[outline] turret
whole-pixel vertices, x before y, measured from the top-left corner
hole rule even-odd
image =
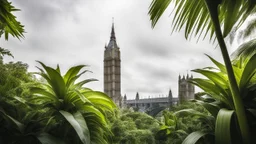
[[[179,91],[178,95],[180,103],[182,103],[182,102],[187,100],[192,99],[194,98],[194,94],[195,90],[194,85],[188,82],[189,80],[193,78],[192,74],[190,77],[188,73],[187,72],[186,79],[184,75],[183,76],[181,80],[179,78],[178,85]]]
[[[136,98],[134,99],[139,100],[139,93],[137,91],[136,96]]]
[[[171,89],[169,90],[168,99],[169,107],[173,106],[172,105],[172,100],[173,98]]]
[[[124,101],[128,100],[127,99],[126,93],[124,96]]]

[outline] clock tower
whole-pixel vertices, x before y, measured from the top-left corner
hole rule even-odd
[[[116,105],[121,106],[121,68],[120,49],[117,44],[116,39],[114,28],[114,23],[112,23],[112,26],[110,40],[108,44],[108,45],[105,46],[104,57],[104,91],[107,95],[111,97],[112,99],[116,104]]]

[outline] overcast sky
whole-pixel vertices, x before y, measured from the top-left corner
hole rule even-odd
[[[152,29],[148,14],[148,10],[151,0],[51,0],[11,0],[16,8],[21,9],[21,12],[14,12],[18,19],[25,27],[25,38],[20,41],[11,37],[7,42],[2,37],[0,42],[3,47],[9,49],[15,57],[14,59],[5,57],[5,61],[20,61],[29,64],[29,71],[38,71],[35,67],[40,65],[35,60],[41,61],[47,65],[55,67],[58,63],[64,73],[69,67],[79,64],[86,64],[93,73],[87,74],[82,78],[95,78],[100,81],[86,85],[95,90],[103,91],[103,56],[105,44],[109,42],[111,29],[112,17],[114,17],[116,37],[121,53],[121,91],[122,95],[126,94],[129,100],[135,98],[136,92],[139,92],[140,97],[156,97],[168,94],[170,87],[174,96],[177,97],[178,91],[178,74],[186,75],[187,71],[191,74],[190,70],[213,65],[210,62],[203,53],[207,53],[217,59],[222,61],[219,48],[215,45],[209,44],[208,39],[197,43],[193,39],[189,41],[185,40],[183,31],[171,34],[171,23],[172,19],[170,7],[164,15],[163,15],[156,27]],[[199,77],[196,73],[193,77]],[[229,49],[230,53],[233,50]]]

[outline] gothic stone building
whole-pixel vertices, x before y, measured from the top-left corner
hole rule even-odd
[[[189,76],[187,73],[186,79],[184,75],[183,75],[182,79],[180,75],[179,74],[178,87],[178,97],[181,104],[182,102],[190,99],[194,99],[195,90],[195,86],[187,81],[189,81],[189,80],[193,78],[192,74],[189,78]]]
[[[127,100],[126,94],[124,97],[124,106],[128,107],[127,108],[131,107],[135,108],[139,108],[141,112],[142,111],[145,111],[151,108],[162,107],[166,107],[166,108],[177,104],[179,100],[178,99],[178,98],[173,98],[171,90],[169,90],[169,93],[167,97],[163,97],[147,98],[140,99],[139,97],[139,93],[137,91],[136,98],[133,100]]]
[[[110,96],[115,103],[120,106],[121,104],[121,72],[120,68],[121,64],[120,54],[120,50],[117,44],[116,39],[114,28],[114,23],[112,23],[112,27],[110,39],[109,43],[105,46],[104,57],[104,92],[109,96]]]
[[[179,91],[178,96],[178,98],[176,98],[172,97],[171,89],[169,92],[169,95],[166,97],[140,99],[138,92],[135,99],[133,100],[127,100],[126,94],[124,97],[124,100],[122,101],[121,92],[121,66],[120,49],[118,45],[117,45],[115,33],[114,28],[114,23],[112,23],[112,26],[110,39],[109,44],[105,46],[104,57],[104,91],[107,95],[111,97],[114,102],[119,106],[121,107],[122,102],[127,108],[128,107],[137,107],[144,108],[151,107],[156,105],[163,106],[170,106],[175,104],[180,103],[186,100],[195,98],[194,97],[194,91],[195,93],[194,85],[188,83],[188,80],[192,78],[187,75],[187,77],[183,76],[183,78],[182,79],[180,75],[179,77],[178,86]]]
[[[168,96],[164,97],[147,98],[141,99],[139,97],[139,93],[137,92],[135,99],[131,100],[127,100],[126,94],[124,97],[124,105],[127,107],[131,107],[138,108],[142,111],[144,111],[153,107],[169,107],[175,105],[176,105],[190,99],[194,99],[194,95],[195,91],[194,85],[188,82],[192,77],[193,79],[192,75],[190,78],[187,74],[187,77],[183,76],[184,77],[179,76],[178,87],[179,91],[178,92],[178,97],[173,97],[170,89]]]

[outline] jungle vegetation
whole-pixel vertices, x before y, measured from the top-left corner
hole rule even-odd
[[[206,78],[194,78],[190,82],[201,88],[203,92],[196,95],[195,99],[189,102],[168,108],[153,116],[139,112],[131,108],[118,108],[108,96],[102,92],[85,87],[88,82],[97,81],[91,78],[80,80],[81,75],[88,72],[85,65],[79,65],[71,67],[63,73],[58,65],[54,68],[48,66],[42,62],[38,61],[38,72],[28,72],[28,65],[22,62],[13,62],[3,63],[4,56],[13,56],[8,49],[0,47],[0,143],[15,144],[81,144],[88,144],[92,143],[99,144],[109,143],[120,144],[171,144],[216,143],[220,144],[237,143],[242,143],[246,144],[255,143],[256,139],[253,135],[256,131],[256,41],[253,37],[242,43],[232,55],[228,54],[226,43],[224,38],[239,31],[240,26],[246,21],[249,16],[255,13],[255,1],[249,0],[153,0],[149,10],[150,17],[153,28],[170,3],[174,5],[173,31],[179,31],[185,26],[185,38],[188,39],[194,36],[206,38],[209,34],[210,41],[217,42],[223,56],[224,64],[215,60],[212,56],[206,55],[206,59],[211,60],[214,66],[195,69],[194,72],[204,75]],[[0,36],[4,36],[6,41],[10,35],[19,39],[23,38],[24,27],[11,12],[18,10],[7,0],[0,0]],[[251,31],[242,30],[242,37],[247,37],[254,28],[252,20],[248,25]]]

